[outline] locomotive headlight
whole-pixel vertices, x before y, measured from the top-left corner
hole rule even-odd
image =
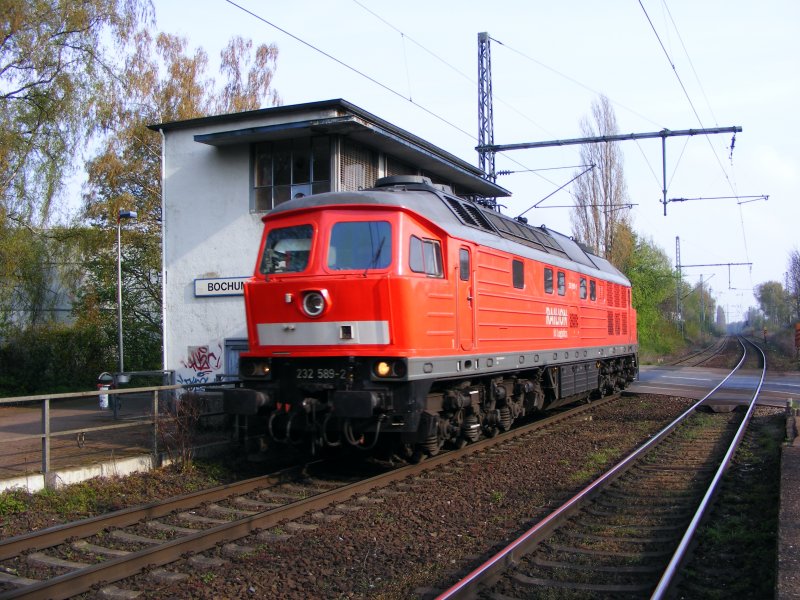
[[[240,362],[239,370],[240,374],[243,378],[269,378],[271,373],[271,367],[269,359],[257,359],[243,358]]]
[[[380,378],[400,378],[405,376],[407,372],[406,363],[402,360],[387,360],[385,361],[379,361],[373,364],[373,371],[376,376]]]
[[[302,306],[305,313],[310,317],[318,317],[324,312],[326,305],[325,300],[322,293],[316,291],[306,292],[303,297]]]

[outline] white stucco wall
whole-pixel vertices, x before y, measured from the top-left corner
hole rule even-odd
[[[207,127],[167,132],[164,139],[164,201],[163,212],[164,250],[164,356],[166,369],[175,369],[178,383],[213,381],[216,374],[226,372],[224,355],[225,339],[247,338],[243,296],[195,297],[194,279],[250,276],[253,271],[262,229],[261,214],[250,212],[250,147],[246,144],[219,148],[194,141],[194,135],[214,132],[220,128]]]

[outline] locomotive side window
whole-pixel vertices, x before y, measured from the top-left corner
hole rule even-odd
[[[580,299],[584,299],[584,301],[587,297],[587,281],[585,278],[581,278],[580,281]]]
[[[274,229],[268,233],[259,271],[264,274],[272,274],[304,271],[308,265],[313,229],[311,225],[301,225],[283,228]]]
[[[459,250],[459,269],[460,279],[463,281],[469,281],[471,268],[470,263],[470,255],[467,249],[463,248]]]
[[[557,274],[558,295],[563,296],[566,294],[566,288],[565,273],[560,271]]]
[[[410,237],[409,266],[412,272],[424,273],[430,276],[437,277],[443,277],[441,248],[439,242],[435,240],[421,239],[413,235]]]
[[[513,287],[519,289],[524,289],[524,266],[522,261],[514,259],[512,262],[512,273]]]
[[[358,270],[381,269],[387,268],[391,264],[392,244],[392,232],[390,223],[386,221],[356,221],[335,223],[331,232],[328,253],[328,268],[335,270]]]
[[[597,296],[596,293],[596,283],[593,279],[590,282],[590,300],[595,301]]]
[[[553,294],[553,269],[549,268],[544,268],[544,284],[545,292],[549,294]]]

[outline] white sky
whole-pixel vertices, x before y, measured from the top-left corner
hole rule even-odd
[[[501,43],[491,42],[496,144],[580,138],[579,124],[600,92],[611,98],[621,133],[741,126],[730,161],[731,134],[667,139],[668,199],[768,194],[770,199],[738,205],[735,199],[670,203],[663,217],[661,139],[621,142],[635,231],[652,239],[675,263],[675,237],[680,236],[682,264],[753,262],[751,268],[729,267],[687,268],[685,279],[696,284],[702,274],[731,321],[739,320],[749,306],[756,305],[751,288],[768,280],[783,281],[790,251],[798,247],[800,146],[793,131],[800,92],[800,3],[795,0],[641,0],[675,68],[670,64],[638,1],[451,0],[390,2],[370,0],[289,1],[237,0],[238,4],[398,92],[394,94],[223,0],[155,0],[158,29],[187,37],[192,47],[203,46],[215,63],[221,49],[234,34],[279,46],[279,55],[274,85],[286,105],[340,97],[477,165],[477,33],[484,31]],[[508,214],[517,215],[573,177],[574,169],[539,173],[518,173],[497,179],[514,195],[504,202]],[[579,146],[509,152],[497,155],[497,169],[535,169],[579,165]],[[529,221],[570,234],[569,208],[528,211]],[[572,204],[566,188],[542,205]],[[679,83],[676,71],[698,115],[699,121]],[[443,117],[439,120],[414,104]]]

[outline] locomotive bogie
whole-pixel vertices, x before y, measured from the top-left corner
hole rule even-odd
[[[532,228],[420,183],[352,193],[324,194],[285,203],[267,215],[256,274],[244,285],[250,348],[240,359],[240,375],[245,387],[225,393],[226,411],[266,420],[271,437],[279,442],[311,441],[313,446],[347,444],[367,449],[388,438],[431,455],[447,442],[458,445],[508,429],[518,417],[572,400],[610,393],[623,387],[638,374],[635,318],[628,281],[604,259],[586,253],[573,242],[551,231]]]

